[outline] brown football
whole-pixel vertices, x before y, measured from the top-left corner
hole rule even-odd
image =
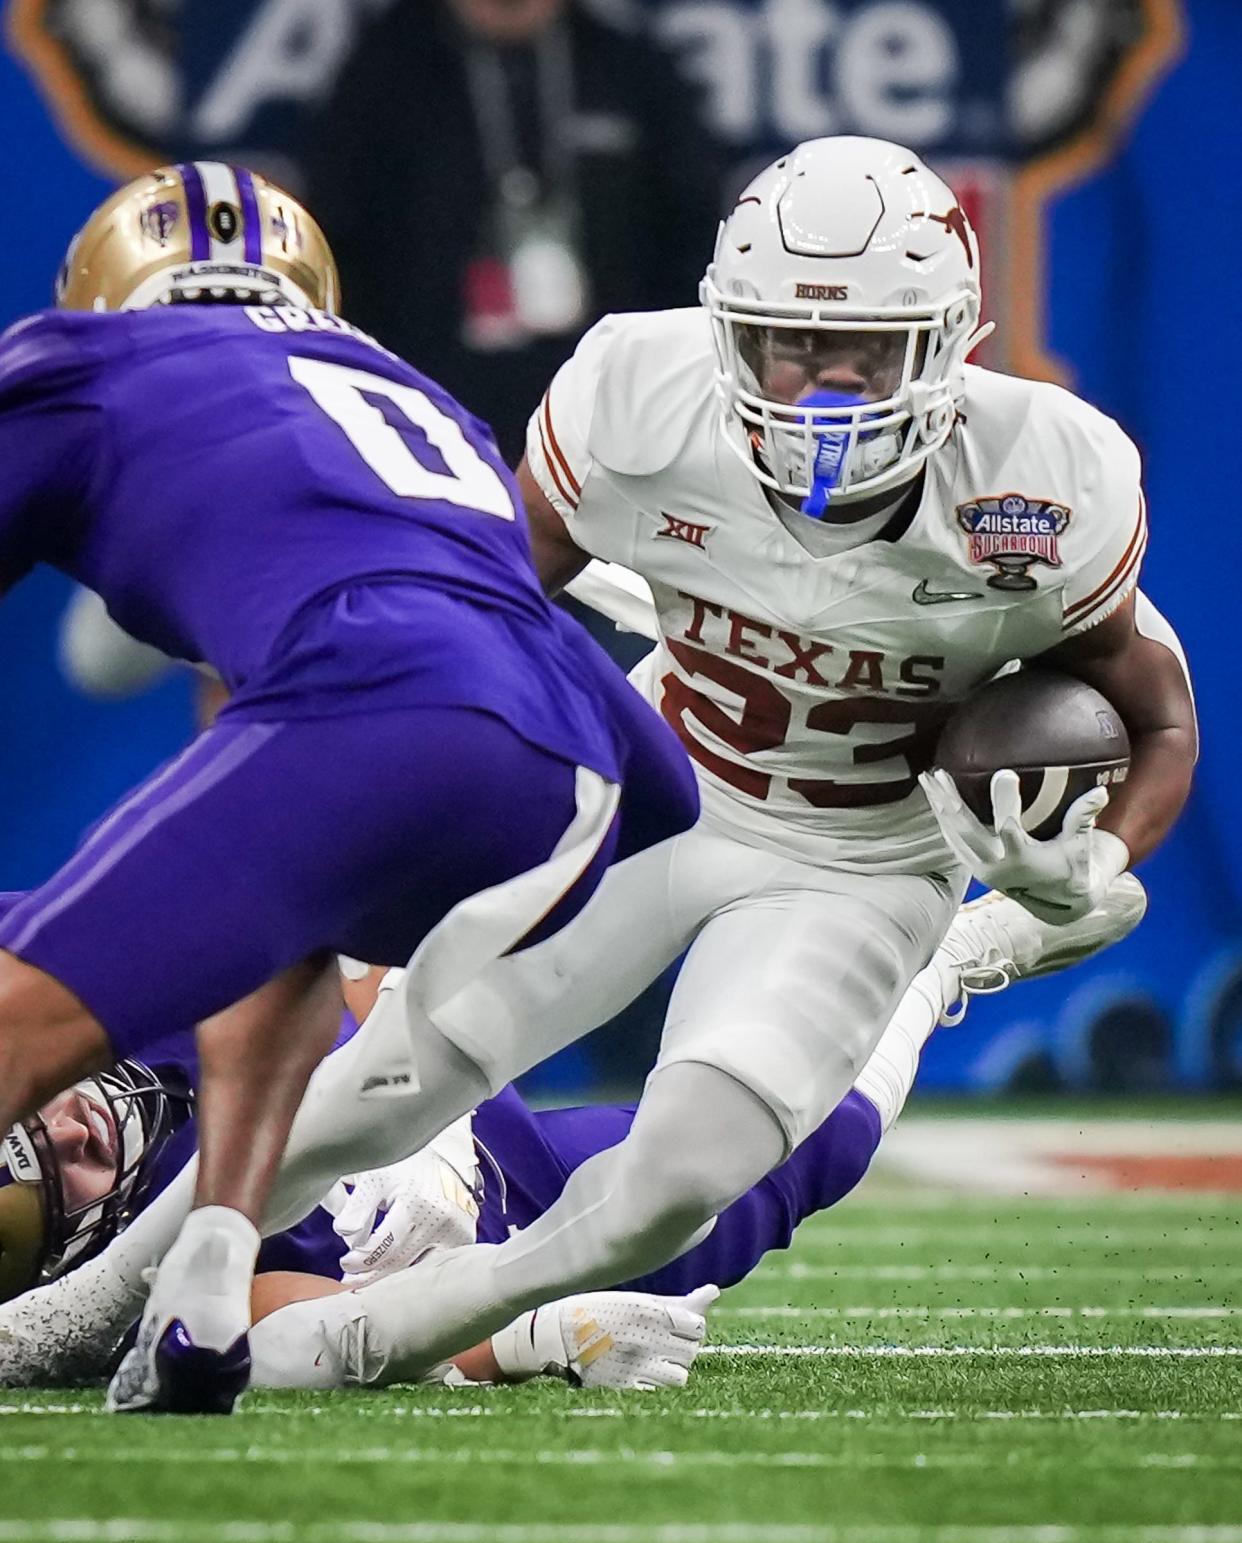
[[[953,711],[939,738],[933,764],[951,774],[967,806],[989,827],[992,822],[990,787],[993,772],[1009,767],[1019,774],[1024,828],[1039,840],[1058,834],[1067,808],[1083,793],[1100,784],[1110,788],[1124,781],[1129,770],[1130,748],[1127,731],[1115,709],[1099,692],[1075,678],[1049,669],[1025,668],[989,681]]]

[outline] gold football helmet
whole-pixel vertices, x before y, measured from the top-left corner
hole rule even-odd
[[[278,303],[336,311],[340,299],[336,264],[320,227],[299,202],[257,174],[218,162],[192,162],[164,168],[135,179],[106,200],[91,216],[70,245],[56,284],[56,304],[70,310],[115,311],[187,302]]]
[[[128,1222],[148,1188],[156,1161],[167,1140],[193,1107],[187,1086],[163,1081],[143,1064],[129,1059],[76,1084],[0,1140],[0,1303],[61,1275],[98,1253]],[[66,1117],[93,1127],[92,1182],[88,1192],[72,1181],[73,1154],[58,1141],[57,1130]]]
[[[42,1168],[30,1133],[22,1126],[15,1126],[0,1146],[0,1302],[6,1301],[37,1284],[46,1248],[45,1242],[48,1229],[44,1201]]]

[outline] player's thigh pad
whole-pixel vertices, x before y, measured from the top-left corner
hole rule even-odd
[[[684,963],[670,1003],[657,1069],[678,1061],[702,1062],[724,1070],[764,1100],[782,1126],[792,1150],[820,1125],[847,1090],[874,1047],[914,974],[927,963],[957,909],[966,880],[935,875],[856,875],[797,866],[782,887],[771,885],[718,912],[703,926]]]
[[[451,1001],[434,1012],[435,1027],[475,1063],[487,1078],[492,1092],[618,1013],[683,952],[699,919],[671,903],[670,874],[681,837],[638,853],[610,868],[580,912],[552,937],[493,962]]]
[[[0,919],[0,946],[46,970],[76,993],[105,1027],[118,1054],[136,1053],[153,1040],[214,1014],[297,961],[324,948],[376,963],[404,964],[427,933],[460,901],[544,863],[576,818],[576,767],[534,747],[493,715],[464,708],[412,708],[327,719],[269,722],[221,721],[112,810],[59,872]]]
[[[706,917],[777,880],[790,866],[785,859],[725,838],[701,825],[613,864],[580,912],[551,939],[493,963],[446,1008],[435,1012],[435,1026],[485,1073],[493,1091],[621,1011],[687,948]]]

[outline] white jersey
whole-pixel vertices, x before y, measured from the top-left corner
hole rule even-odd
[[[930,872],[952,861],[916,780],[952,707],[1009,661],[1034,658],[1106,617],[1136,585],[1147,535],[1137,450],[1116,423],[1061,388],[967,366],[965,395],[953,436],[927,463],[922,499],[904,530],[854,531],[777,509],[731,448],[714,391],[714,355],[707,314],[697,309],[609,316],[592,329],[554,379],[528,429],[527,459],[534,477],[581,549],[640,574],[651,586],[661,636],[634,681],[674,728],[697,764],[707,820],[749,843],[811,861],[861,871]]]

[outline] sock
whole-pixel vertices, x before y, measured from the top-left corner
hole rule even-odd
[[[891,1128],[904,1107],[917,1072],[921,1050],[939,1021],[945,1005],[945,982],[934,958],[932,963],[915,976],[866,1064],[855,1080],[854,1087],[878,1109],[885,1133]]]
[[[250,1295],[260,1236],[253,1224],[238,1212],[222,1206],[206,1206],[192,1212],[159,1269],[147,1308],[147,1319],[180,1319],[195,1346],[223,1352],[251,1326]]]

